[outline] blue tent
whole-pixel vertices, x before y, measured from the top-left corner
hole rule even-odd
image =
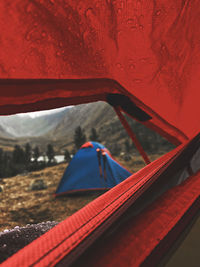
[[[112,158],[108,150],[102,145],[96,142],[88,142],[82,146],[75,155],[69,164],[64,174],[56,191],[55,195],[83,191],[109,189],[113,187],[118,184],[131,175],[131,173],[124,168],[117,162]]]

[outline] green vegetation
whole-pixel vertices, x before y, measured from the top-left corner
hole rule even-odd
[[[36,146],[33,151],[33,158],[36,164],[38,161],[39,156],[40,158],[40,152],[38,146]]]
[[[96,129],[94,128],[92,128],[91,131],[90,137],[90,141],[100,142],[100,139],[98,134],[97,133]]]
[[[105,146],[110,150],[113,155],[118,156],[122,151],[128,154],[132,154],[134,153],[139,154],[133,143],[131,139],[128,135],[126,131],[123,127],[118,120],[113,120],[107,128],[105,133],[103,127],[99,132],[100,136],[106,137],[107,135],[109,139],[105,142]],[[173,149],[174,145],[170,143],[165,139],[155,132],[138,122],[126,116],[126,118],[134,133],[145,151],[150,154],[154,153],[163,152],[167,152]]]
[[[46,154],[48,158],[48,162],[51,163],[54,159],[55,153],[52,145],[50,144],[47,145],[47,150]]]
[[[41,153],[39,148],[37,145],[33,150],[31,147],[29,143],[27,143],[24,148],[18,145],[15,146],[13,151],[11,152],[4,152],[3,149],[0,149],[0,178],[10,177],[19,174],[37,170],[40,170],[48,166],[51,166],[56,164],[57,163],[53,161],[54,159],[54,150],[52,145],[50,143],[47,147],[47,151],[46,154],[48,158],[48,162],[42,161],[38,161],[39,156],[40,158]]]
[[[0,149],[0,178],[14,176],[21,173],[44,169],[43,168],[57,164],[55,160],[55,152],[52,144],[47,144],[45,154],[44,151],[44,146],[41,150],[37,145],[33,149],[28,142],[23,146],[15,145],[13,152],[6,152]],[[90,141],[97,141],[104,140],[103,144],[107,147],[114,156],[118,156],[123,155],[124,159],[128,160],[132,154],[138,154],[138,153],[132,141],[119,121],[113,120],[106,129],[104,133],[105,128],[103,127],[97,130],[95,128],[91,128],[89,138]],[[156,133],[143,125],[127,117],[127,119],[130,125],[145,151],[150,154],[164,153],[174,148],[174,146]],[[68,162],[71,160],[71,154],[75,154],[78,149],[88,140],[84,130],[79,126],[74,130],[73,147],[70,152],[67,148],[64,152],[65,161]],[[39,157],[43,155],[44,157],[43,161],[38,161]],[[46,162],[46,157],[48,158],[48,162]],[[105,138],[106,135],[108,139]]]
[[[64,158],[66,162],[70,162],[71,158],[69,151],[66,149],[64,154]]]
[[[80,126],[79,126],[75,129],[74,136],[74,144],[77,150],[86,142],[86,136],[84,132]]]

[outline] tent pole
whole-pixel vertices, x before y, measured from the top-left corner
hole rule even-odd
[[[129,135],[136,147],[139,152],[143,158],[146,164],[149,164],[150,162],[149,158],[148,157],[140,143],[136,136],[133,132],[130,126],[126,120],[125,118],[120,111],[119,107],[114,107],[114,109],[119,118],[119,119]]]

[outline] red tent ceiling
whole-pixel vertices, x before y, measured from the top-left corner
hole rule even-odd
[[[153,117],[147,124],[151,127],[182,142],[186,139],[184,135],[191,137],[198,132],[200,127],[198,120],[200,113],[199,105],[200,65],[200,6],[198,0],[123,0],[34,0],[30,1],[14,0],[1,0],[0,5],[0,79],[0,114],[7,114],[61,106],[105,99],[106,93],[120,93],[127,94],[135,103]],[[9,79],[26,79],[18,81]],[[61,79],[51,81],[47,79]]]

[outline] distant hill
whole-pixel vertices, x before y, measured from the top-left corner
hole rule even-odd
[[[68,148],[73,146],[73,139],[74,131],[77,126],[81,126],[84,130],[87,136],[87,140],[90,140],[89,136],[92,128],[95,128],[100,138],[101,143],[102,143],[107,147],[116,155],[119,149],[119,152],[127,150],[125,143],[129,142],[131,151],[133,148],[132,142],[123,126],[121,124],[116,114],[111,106],[104,102],[97,102],[88,104],[75,106],[68,111],[68,112],[57,125],[56,127],[51,130],[45,135],[47,139],[50,139],[57,143],[60,148]],[[173,146],[164,139],[154,132],[147,128],[141,124],[127,117],[129,123],[136,134],[138,138],[146,149],[152,152],[154,151],[171,149]]]
[[[0,138],[12,138],[13,137],[12,134],[11,134],[8,132],[6,130],[3,126],[2,127],[0,123]]]
[[[0,145],[5,143],[1,137],[5,137],[17,140],[10,142],[6,141],[6,147],[15,143],[23,146],[27,141],[33,146],[38,145],[44,152],[48,143],[52,143],[57,151],[57,153],[63,153],[66,148],[72,150],[74,146],[73,139],[75,129],[80,125],[85,132],[88,140],[90,140],[89,136],[92,128],[95,128],[100,138],[101,143],[110,149],[112,153],[117,154],[128,149],[126,145],[130,146],[131,151],[133,151],[132,143],[127,133],[120,122],[112,107],[106,103],[102,102],[93,103],[75,106],[52,114],[52,113],[34,118],[27,116],[21,116],[17,115],[6,117],[0,117]],[[131,126],[146,150],[152,152],[165,149],[167,150],[173,147],[169,143],[154,132],[146,128],[142,125],[130,119],[128,119]]]
[[[68,109],[59,112],[47,115],[45,115],[33,118],[27,115],[21,116],[17,115],[7,116],[0,116],[0,134],[1,132],[1,128],[5,133],[5,137],[11,136],[14,137],[36,137],[41,136],[45,134],[57,126],[57,125],[62,119],[66,114]]]
[[[95,128],[99,134],[103,138],[102,142],[108,133],[108,129],[112,128],[113,122],[118,122],[118,119],[113,109],[107,103],[101,102],[97,102],[93,103],[75,106],[68,111],[67,115],[62,118],[55,128],[54,128],[48,132],[47,136],[53,140],[63,139],[64,138],[69,139],[69,141],[72,141],[73,134],[76,127],[80,126],[84,129],[86,134],[90,135],[91,128]],[[121,130],[124,128],[122,126]]]
[[[106,103],[102,102],[93,103],[75,106],[68,111],[67,116],[64,116],[63,118],[54,129],[50,130],[46,135],[47,138],[52,140],[57,143],[60,147],[69,147],[73,146],[73,137],[76,127],[80,126],[85,132],[88,140],[90,140],[89,136],[92,128],[95,128],[100,138],[101,143],[102,143],[112,150],[112,145],[117,146],[116,142],[121,143],[124,141],[124,137],[128,137],[125,130],[119,121],[117,116],[114,111],[113,108]]]

